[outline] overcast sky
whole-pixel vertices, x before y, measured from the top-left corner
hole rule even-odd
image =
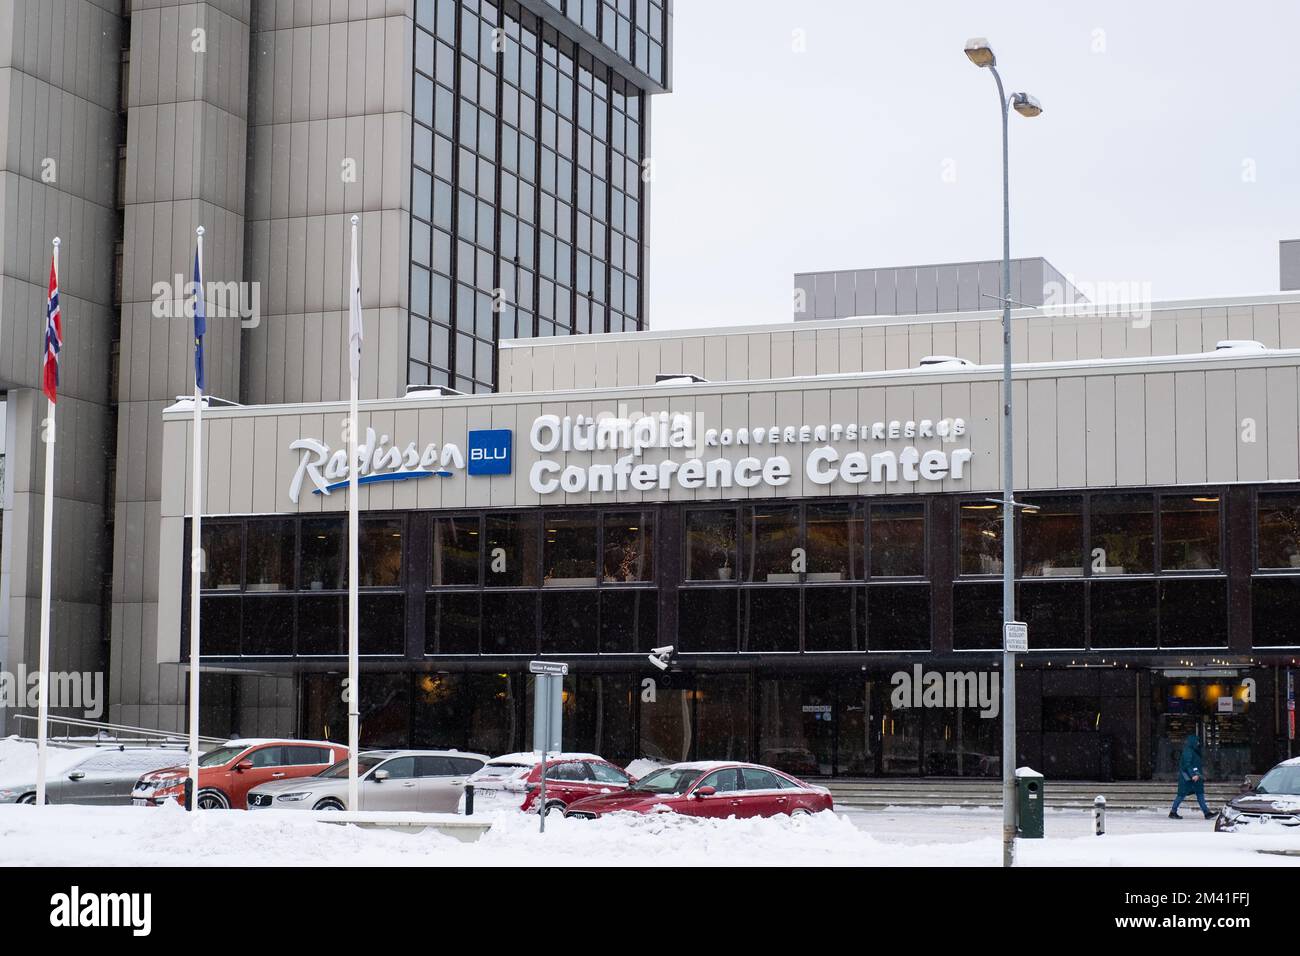
[[[1045,112],[1033,120],[1011,115],[1012,255],[1046,257],[1065,274],[1087,282],[1149,282],[1154,300],[1278,291],[1278,239],[1300,238],[1300,3],[1284,0],[1233,2],[910,2],[870,0],[676,0],[672,92],[653,99],[649,325],[663,329],[790,320],[793,272],[997,258],[1000,254],[1000,130],[994,80],[963,56],[967,37],[989,37],[1009,90],[1026,90],[1040,98]]]

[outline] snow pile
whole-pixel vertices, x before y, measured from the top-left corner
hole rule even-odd
[[[0,805],[0,865],[145,866],[174,865],[241,866],[332,866],[365,865],[450,866],[555,865],[648,866],[999,866],[1002,858],[998,822],[990,813],[987,826],[978,826],[978,817],[962,815],[971,825],[968,833],[947,832],[942,816],[929,821],[918,815],[902,841],[891,842],[872,832],[874,815],[825,813],[805,818],[725,820],[689,818],[673,814],[615,815],[593,821],[548,817],[545,834],[540,834],[536,815],[505,812],[494,817],[492,828],[474,844],[432,831],[386,830],[318,822],[310,815],[289,811],[213,811],[189,814],[174,805],[160,808],[56,806],[41,808]],[[1204,825],[1181,831],[1135,832],[1098,837],[1084,834],[1082,823],[1071,835],[1020,841],[1018,862],[1027,866],[1300,865],[1300,833],[1278,827],[1264,833],[1215,834]]]
[[[33,784],[36,778],[37,748],[35,743],[13,736],[0,739],[0,784]],[[63,748],[47,745],[47,781],[61,772],[63,768],[76,761],[85,751],[79,748]]]
[[[667,762],[645,757],[635,759],[626,765],[625,770],[634,778],[639,779],[660,768],[672,765]]]

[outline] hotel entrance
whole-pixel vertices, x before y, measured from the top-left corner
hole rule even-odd
[[[1203,768],[1209,781],[1240,780],[1253,770],[1251,748],[1253,729],[1249,690],[1244,671],[1225,669],[1213,671],[1167,670],[1156,673],[1153,680],[1153,778],[1177,780],[1182,747],[1188,735],[1197,734],[1202,740]]]

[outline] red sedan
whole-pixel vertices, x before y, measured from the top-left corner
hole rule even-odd
[[[800,816],[832,809],[832,798],[828,789],[807,783],[770,767],[737,762],[697,762],[677,764],[655,771],[623,790],[581,799],[568,806],[564,816],[591,819],[610,813],[625,811],[641,813],[674,812],[697,817],[728,818],[770,817],[780,815]]]

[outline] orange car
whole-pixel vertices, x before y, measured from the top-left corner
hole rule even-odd
[[[254,786],[272,781],[311,776],[321,772],[348,756],[348,747],[336,743],[287,739],[235,739],[199,758],[199,782],[196,804],[199,809],[246,809],[246,793]],[[148,773],[141,777],[132,792],[133,805],[156,806],[172,800],[184,806],[184,784],[188,774],[188,766],[176,766]]]

